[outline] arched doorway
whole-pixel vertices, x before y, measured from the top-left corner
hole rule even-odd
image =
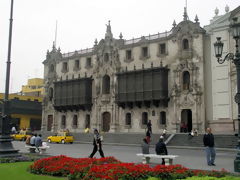
[[[192,111],[189,109],[183,109],[181,113],[181,123],[180,132],[191,132],[192,128]]]
[[[107,132],[111,129],[110,128],[111,117],[109,112],[104,112],[102,115],[102,130],[103,132]]]

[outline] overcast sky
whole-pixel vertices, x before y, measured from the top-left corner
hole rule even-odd
[[[183,11],[186,0],[90,0],[14,0],[13,27],[12,47],[10,88],[10,92],[17,92],[21,90],[21,86],[27,83],[28,78],[43,77],[43,66],[42,62],[45,60],[47,48],[51,50],[55,35],[56,20],[58,21],[57,38],[57,47],[60,47],[63,53],[69,52],[82,49],[93,46],[95,38],[99,40],[103,38],[105,33],[108,20],[111,20],[112,31],[115,38],[119,37],[121,31],[124,39],[136,38],[145,35],[153,34],[170,30],[174,19],[179,23],[183,18]],[[188,0],[187,5],[187,9],[190,20],[194,20],[196,13],[200,21],[201,26],[208,25],[210,20],[214,15],[214,11],[217,6],[219,9],[219,15],[224,14],[226,4],[230,7],[230,11],[240,5],[239,0]],[[0,92],[4,92],[5,88],[5,81],[7,54],[8,38],[10,9],[10,4],[11,0],[0,0]]]

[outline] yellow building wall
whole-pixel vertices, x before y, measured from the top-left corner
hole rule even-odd
[[[40,78],[32,78],[34,79],[29,79],[27,85],[23,85],[22,88],[22,93],[27,93],[36,92],[40,92],[41,95],[43,95],[44,89],[43,84],[44,86],[44,80]],[[40,87],[41,88],[36,88],[36,87]],[[35,86],[35,88],[32,87]]]
[[[42,99],[42,97],[28,96],[13,94],[9,94],[9,100],[16,98],[18,98],[20,100],[27,100],[25,101],[29,100],[31,101],[38,100],[40,102],[42,102],[43,97]],[[3,99],[4,98],[4,94],[2,93],[0,93],[0,99]]]
[[[20,114],[11,114],[12,119],[13,118],[20,119],[20,126],[19,128],[21,129],[26,128],[30,128],[30,120],[33,119],[37,119],[41,120],[41,116],[37,115]],[[16,98],[20,99],[18,100],[33,101],[38,100],[38,102],[42,102],[42,97],[28,96],[19,95],[15,94],[9,94],[9,100]],[[4,99],[4,94],[2,93],[0,93],[0,99]]]
[[[12,119],[13,118],[17,118],[20,119],[20,127],[18,128],[23,129],[30,128],[30,120],[33,119],[37,119],[41,120],[41,116],[31,115],[14,114],[11,114]]]

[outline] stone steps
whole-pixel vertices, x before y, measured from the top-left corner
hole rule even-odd
[[[172,139],[168,144],[168,146],[181,146],[198,147],[203,147],[203,134],[199,134],[198,136],[191,137],[187,134],[175,134],[175,135]],[[215,147],[220,148],[236,148],[237,144],[237,142],[238,138],[236,136],[232,135],[214,135],[215,139]]]
[[[145,137],[145,133],[105,133],[101,135],[103,135],[103,139],[104,143],[123,144],[128,144],[139,145],[142,143],[142,139]],[[186,133],[182,134],[175,134],[171,140],[167,143],[167,146],[178,146],[197,147],[203,147],[203,134],[198,134],[200,135],[193,137],[191,137]],[[232,135],[214,135],[215,139],[215,146],[218,148],[232,148],[232,149],[236,148],[238,139],[236,136]],[[93,139],[93,134],[91,133],[72,133],[74,137],[74,141],[80,143],[92,143]],[[158,142],[160,135],[161,134],[152,134],[150,145],[154,145]],[[41,134],[43,134],[43,139],[45,139],[54,133],[49,132],[46,132]],[[166,136],[165,141],[170,137],[170,134]]]

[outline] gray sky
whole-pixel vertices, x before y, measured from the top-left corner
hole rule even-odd
[[[43,77],[43,62],[45,58],[47,49],[51,49],[55,35],[56,20],[58,21],[57,44],[64,53],[87,48],[93,46],[95,38],[99,40],[104,37],[107,21],[111,20],[112,31],[115,38],[119,37],[121,31],[124,39],[136,38],[145,35],[168,31],[170,31],[174,18],[178,24],[183,18],[183,11],[185,4],[185,0],[86,0],[14,0],[13,29],[10,87],[10,92],[16,92],[21,90],[21,86],[27,83],[27,78]],[[219,9],[219,15],[224,14],[226,4],[230,7],[230,11],[240,5],[240,0],[188,0],[187,9],[189,18],[193,21],[197,13],[201,26],[208,25],[210,20],[214,15],[214,11],[217,6]],[[5,88],[5,81],[7,54],[10,8],[10,0],[0,0],[0,92],[4,92]]]

